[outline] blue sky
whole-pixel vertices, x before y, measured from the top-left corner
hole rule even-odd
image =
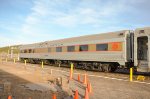
[[[150,26],[150,0],[0,0],[0,47],[5,46],[17,44],[25,44],[44,41],[77,36],[84,35],[99,33],[119,30],[126,29],[134,29],[140,27],[145,27]]]

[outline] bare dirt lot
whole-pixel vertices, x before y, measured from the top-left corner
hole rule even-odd
[[[13,62],[1,62],[0,65],[0,99],[7,99],[8,95],[10,95],[15,99],[52,99],[53,92],[57,95],[57,99],[73,99],[74,94],[75,90],[78,90],[79,92],[80,99],[84,99],[85,91],[86,86],[82,83],[77,81],[77,74],[79,74],[80,72],[81,81],[83,81],[83,75],[81,75],[87,73],[88,77],[88,81],[91,83],[92,87],[92,93],[89,93],[89,98],[92,99],[118,99],[116,98],[123,99],[150,99],[150,82],[149,77],[146,77],[146,81],[142,82],[136,81],[136,79],[132,82],[129,81],[129,75],[127,74],[117,74],[103,73],[88,71],[89,72],[82,70],[74,70],[74,74],[73,77],[74,79],[68,82],[69,74],[69,68],[62,68],[50,66],[44,66],[44,69],[41,68],[40,65],[34,64],[27,64],[26,66],[22,63],[18,63],[14,64]],[[135,75],[134,78],[136,77]]]

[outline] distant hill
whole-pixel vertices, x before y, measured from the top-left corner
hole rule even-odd
[[[10,53],[12,47],[14,49],[13,52],[15,54],[19,53],[19,46],[21,45],[13,45],[15,46],[11,46],[1,47],[0,49],[0,53],[8,53],[9,52]]]

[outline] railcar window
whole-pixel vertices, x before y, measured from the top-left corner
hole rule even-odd
[[[67,49],[68,52],[74,52],[75,50],[75,46],[68,46]]]
[[[144,33],[144,30],[140,30],[139,33]]]
[[[88,51],[88,45],[80,45],[79,50],[80,51]]]
[[[33,52],[31,51],[33,50],[29,49],[29,53]]]
[[[51,48],[48,48],[48,52],[51,52]]]
[[[107,51],[108,49],[108,44],[96,44],[96,51]]]
[[[27,50],[24,50],[24,53],[27,53]]]
[[[56,47],[56,52],[62,52],[62,47]]]

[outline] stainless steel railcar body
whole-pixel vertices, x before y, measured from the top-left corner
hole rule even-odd
[[[61,60],[74,61],[83,62],[104,63],[110,63],[108,64],[114,63],[118,63],[114,65],[126,66],[129,67],[134,65],[137,69],[139,71],[149,72],[150,70],[150,58],[149,60],[150,55],[149,51],[150,51],[150,41],[150,28],[139,28],[134,31],[126,30],[119,31],[106,33],[90,35],[77,37],[70,38],[58,40],[42,42],[40,43],[30,44],[24,45],[20,47],[20,58],[23,59],[31,59],[56,60]],[[69,52],[68,48],[70,47],[74,48],[74,50]],[[140,52],[145,52],[144,54],[140,54]],[[104,66],[100,64],[100,65],[104,67],[105,65]],[[144,46],[140,45],[144,44]],[[83,50],[81,50],[82,48],[83,46]]]
[[[45,50],[45,51],[38,53],[36,51],[33,53],[20,53],[20,58],[28,58],[37,59],[35,58],[42,59],[47,59],[64,60],[68,60],[85,61],[104,62],[115,62],[121,65],[125,65],[125,63],[129,60],[127,56],[127,39],[129,34],[130,36],[130,31],[128,30],[124,30],[122,31],[112,32],[100,34],[91,35],[78,37],[71,38],[59,40],[50,41],[39,43],[34,44],[24,45],[21,47],[20,48],[21,51],[29,49],[33,49],[38,50],[42,49]],[[106,43],[107,45],[107,50],[103,50],[97,51],[96,48],[96,44],[101,44],[105,46]],[[88,45],[88,50],[86,51],[79,51],[79,47],[83,45]],[[75,51],[71,52],[67,52],[67,46],[75,46]],[[62,47],[62,51],[60,52],[56,52],[56,48],[58,47]],[[50,49],[52,51],[47,51]]]

